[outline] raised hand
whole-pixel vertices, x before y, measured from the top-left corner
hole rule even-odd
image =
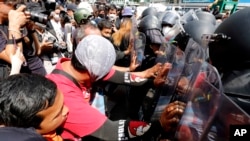
[[[29,22],[30,15],[29,13],[25,13],[24,10],[26,7],[25,5],[21,5],[18,9],[14,10],[10,10],[8,14],[9,24],[9,29],[14,30],[18,30],[22,27],[27,23],[28,20]]]
[[[169,71],[172,67],[173,66],[169,63],[165,63],[162,67],[159,68],[157,72],[155,72],[156,77],[155,77],[154,81],[154,85],[157,87],[161,86],[165,83],[167,75]]]
[[[175,101],[175,102],[168,104],[165,108],[162,114],[161,113],[160,121],[162,128],[166,131],[164,132],[168,132],[175,131],[177,126],[184,111],[186,105],[185,104],[185,103],[179,101]]]

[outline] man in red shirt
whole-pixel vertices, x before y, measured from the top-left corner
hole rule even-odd
[[[126,140],[137,137],[145,137],[158,136],[160,133],[172,131],[174,127],[178,124],[179,119],[183,112],[184,104],[180,102],[175,102],[168,105],[159,120],[148,123],[141,121],[120,120],[116,121],[111,121],[104,115],[90,105],[91,96],[90,91],[94,82],[107,79],[109,76],[115,61],[116,54],[113,45],[106,39],[98,35],[88,35],[79,43],[71,59],[63,58],[59,61],[56,67],[57,72],[47,75],[47,77],[55,82],[64,95],[64,103],[69,109],[68,117],[65,123],[62,127],[62,138],[72,140],[79,139],[85,136],[90,135],[105,140]]]

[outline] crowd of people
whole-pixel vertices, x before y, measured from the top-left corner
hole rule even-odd
[[[2,0],[0,4],[0,122],[0,140],[9,141],[17,140],[22,141],[81,141],[97,141],[104,140],[111,141],[122,140],[141,141],[186,140],[190,141],[203,140],[229,140],[229,130],[221,130],[227,123],[218,116],[214,116],[219,107],[220,95],[227,95],[231,100],[230,104],[239,106],[238,110],[248,119],[250,111],[249,82],[249,44],[248,35],[250,34],[248,21],[250,8],[245,8],[225,18],[218,20],[215,15],[207,10],[191,10],[182,15],[175,11],[159,11],[154,7],[148,7],[139,15],[135,6],[120,6],[108,3],[97,3],[91,4],[85,1],[60,1],[32,0],[28,1]],[[221,124],[211,124],[216,117]]]

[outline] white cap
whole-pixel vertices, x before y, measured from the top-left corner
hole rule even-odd
[[[115,62],[116,58],[116,54],[114,48],[114,47],[110,41],[99,35],[89,35],[82,39],[76,48],[75,53],[76,57],[81,64],[86,67],[92,78],[96,81],[102,78],[106,75],[108,74]]]

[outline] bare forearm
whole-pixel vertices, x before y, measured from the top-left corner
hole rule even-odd
[[[129,67],[124,67],[116,66],[114,65],[113,67],[114,69],[122,72],[126,72],[130,71]]]
[[[16,40],[22,38],[22,34],[20,30],[20,27],[13,25],[10,23],[8,29],[9,34],[8,35],[8,39],[5,52],[8,57],[9,58],[11,54],[14,54],[16,49],[15,47],[14,40],[14,39]],[[16,42],[16,46],[20,47],[21,50],[23,50],[22,42],[20,41],[18,42]],[[10,43],[11,42],[13,43]]]
[[[33,32],[31,35],[33,39],[35,47],[35,51],[37,55],[40,55],[42,51],[41,50],[41,46],[40,48],[41,45],[37,37],[36,32]]]

